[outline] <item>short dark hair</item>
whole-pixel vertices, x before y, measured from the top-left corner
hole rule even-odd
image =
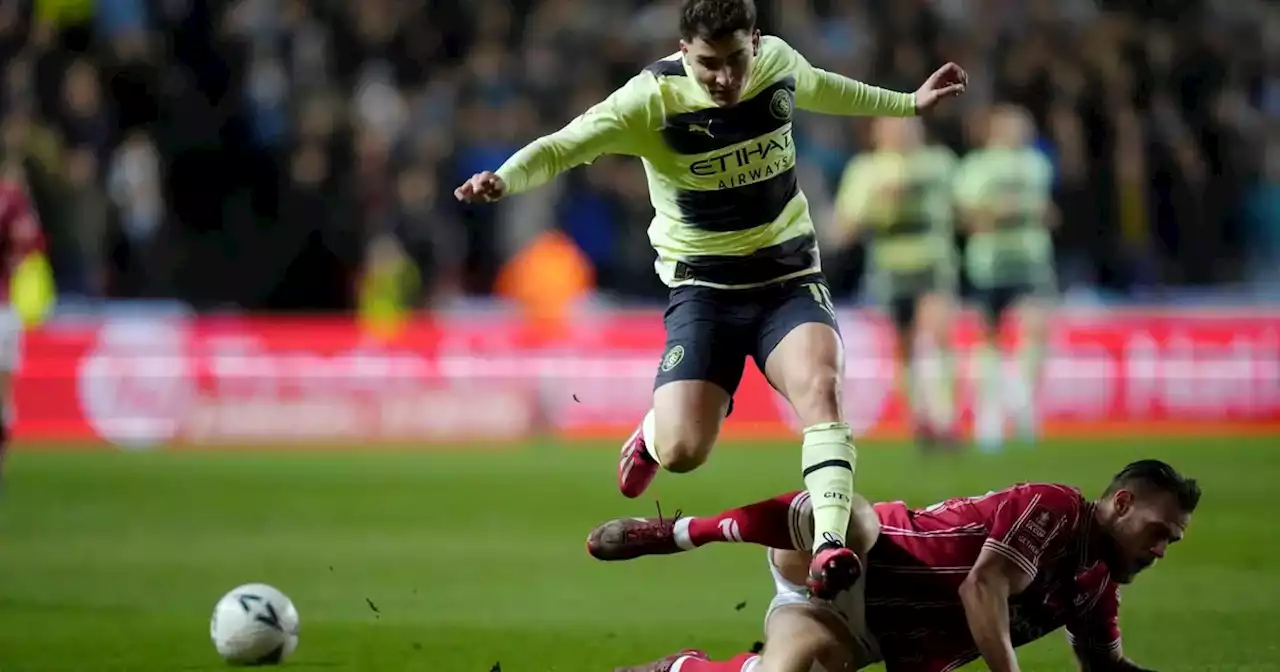
[[[1121,489],[1141,489],[1160,491],[1174,496],[1182,510],[1188,514],[1195,511],[1201,496],[1201,491],[1196,480],[1184,477],[1170,465],[1162,461],[1153,459],[1145,459],[1130,463],[1115,475],[1103,495],[1106,498]]]
[[[682,39],[689,41],[699,38],[710,41],[722,39],[741,31],[752,32],[756,29],[757,13],[754,0],[684,0],[681,11],[680,30]]]

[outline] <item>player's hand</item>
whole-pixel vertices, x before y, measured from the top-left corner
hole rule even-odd
[[[948,62],[928,77],[918,90],[914,93],[915,105],[917,113],[927,112],[935,107],[944,99],[956,97],[963,94],[967,88],[968,77],[966,72],[958,65],[953,62]]]
[[[455,190],[454,195],[457,200],[468,203],[490,203],[498,200],[504,196],[506,191],[506,185],[502,178],[490,171],[484,171],[474,175]]]

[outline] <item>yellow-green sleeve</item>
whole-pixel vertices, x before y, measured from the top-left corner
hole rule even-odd
[[[638,152],[651,126],[650,106],[657,94],[656,80],[652,74],[641,73],[555,133],[541,137],[520,150],[506,161],[495,173],[505,182],[508,195],[516,194],[542,186],[559,174],[581,165],[590,163],[604,154],[633,154]]]
[[[914,93],[902,93],[874,86],[812,66],[802,54],[788,46],[791,52],[796,84],[796,106],[801,109],[828,115],[861,116],[909,117],[916,115]]]

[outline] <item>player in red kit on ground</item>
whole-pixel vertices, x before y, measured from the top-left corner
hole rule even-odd
[[[766,645],[761,655],[745,654],[726,662],[714,662],[692,649],[625,672],[838,672],[884,662],[888,672],[949,672],[981,657],[993,672],[1019,671],[1014,649],[1064,627],[1083,670],[1142,670],[1123,656],[1118,625],[1119,587],[1164,556],[1170,545],[1180,540],[1201,495],[1198,485],[1161,461],[1144,459],[1124,467],[1096,500],[1087,500],[1074,487],[1033,482],[975,497],[951,499],[919,510],[900,502],[858,503],[848,537],[866,566],[862,580],[830,602],[812,599],[803,588],[812,531],[807,493],[792,493],[706,518],[625,519],[608,522],[592,532],[587,547],[598,559],[613,560],[676,553],[719,541],[766,545],[777,593],[766,615]]]
[[[4,157],[0,161],[0,474],[9,438],[12,378],[20,363],[21,341],[24,326],[20,311],[16,310],[11,284],[23,263],[43,249],[44,243],[36,212],[26,188],[25,176],[20,161],[20,155],[12,151],[18,139],[11,137],[19,132],[12,120],[6,124]]]

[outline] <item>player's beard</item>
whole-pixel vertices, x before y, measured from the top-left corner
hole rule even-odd
[[[1125,584],[1132,582],[1135,572],[1132,564],[1125,559],[1118,542],[1111,533],[1105,532],[1099,540],[1098,548],[1099,559],[1107,566],[1110,576],[1118,583]]]

